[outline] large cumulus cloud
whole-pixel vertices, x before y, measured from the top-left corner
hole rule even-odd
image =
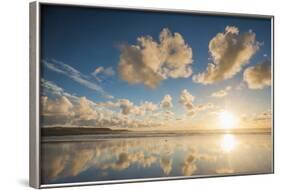
[[[188,109],[193,109],[194,107],[193,102],[195,98],[194,96],[185,89],[181,92],[180,97],[180,103],[186,107]]]
[[[119,74],[122,79],[126,81],[130,84],[143,84],[148,87],[152,88],[157,86],[162,80],[169,78],[185,78],[189,77],[192,73],[191,65],[193,61],[192,58],[192,50],[183,38],[181,34],[177,33],[172,34],[166,27],[161,32],[159,38],[159,42],[155,41],[151,36],[142,36],[137,38],[137,45],[121,45],[121,50],[120,59],[118,67]]]
[[[260,43],[256,41],[256,36],[254,32],[250,30],[242,34],[239,33],[239,29],[234,26],[227,26],[224,32],[218,33],[209,43],[209,50],[212,62],[208,64],[206,71],[193,76],[193,81],[204,84],[211,84],[227,79],[231,78],[240,71],[243,66],[249,63],[249,61],[258,50],[260,45]]]
[[[267,86],[270,86],[271,84],[271,64],[270,60],[267,60],[254,66],[249,67],[245,69],[243,76],[243,79],[247,84],[250,89],[261,89]]]

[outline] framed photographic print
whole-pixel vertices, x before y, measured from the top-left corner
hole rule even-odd
[[[274,64],[273,53],[273,16],[265,15],[238,14],[144,8],[110,7],[32,2],[30,6],[30,185],[37,188],[97,184],[132,182],[257,174],[269,174],[274,172],[273,141],[273,112],[274,108],[273,85]]]

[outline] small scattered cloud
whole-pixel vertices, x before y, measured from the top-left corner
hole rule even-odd
[[[267,86],[271,86],[271,61],[269,60],[265,60],[264,62],[257,64],[254,66],[249,67],[245,69],[243,77],[243,79],[247,84],[249,89],[262,89]]]
[[[246,86],[245,82],[243,81],[242,81],[234,88],[237,90],[241,90],[245,88]]]
[[[134,104],[132,102],[127,99],[121,99],[120,98],[119,103],[121,110],[122,114],[127,115],[130,113],[131,113],[132,108],[133,110],[133,106]]]
[[[219,91],[212,93],[212,95],[210,96],[218,98],[224,97],[228,94],[227,91],[223,90],[219,90]]]
[[[257,113],[253,113],[243,114],[240,116],[240,120],[241,124],[249,127],[260,128],[271,128],[272,126],[272,110],[266,110]]]
[[[231,78],[239,72],[240,72],[243,66],[249,63],[250,60],[253,56],[259,49],[260,43],[256,41],[256,36],[254,32],[250,30],[240,35],[239,29],[234,26],[227,26],[224,32],[218,33],[209,43],[209,51],[211,56],[212,62],[208,64],[206,71],[193,76],[193,81],[198,83],[207,84],[211,84]]]
[[[167,120],[174,119],[175,113],[171,111],[165,111],[163,114],[165,120]]]
[[[98,67],[91,73],[94,78],[99,82],[102,82],[103,79],[107,77],[111,77],[115,75],[115,72],[112,67],[103,68],[105,67],[101,66],[99,66],[101,67]]]
[[[159,85],[160,82],[168,78],[185,78],[189,77],[192,73],[191,65],[193,61],[192,58],[192,50],[183,38],[181,34],[177,33],[172,34],[169,29],[165,28],[160,32],[159,38],[159,42],[155,41],[151,36],[142,36],[137,38],[137,45],[131,45],[121,44],[121,50],[120,59],[118,67],[119,74],[121,78],[126,81],[130,84],[143,84],[148,87],[153,88]]]
[[[164,108],[168,108],[166,109],[171,108],[173,107],[172,98],[168,93],[167,95],[165,95],[160,104],[161,107]]]
[[[181,93],[179,102],[183,105],[188,109],[193,109],[194,107],[193,102],[195,98],[194,96],[189,93],[185,88]]]
[[[266,110],[268,111],[264,111],[260,113],[254,113],[250,115],[248,114],[243,114],[241,118],[244,121],[258,121],[271,120],[272,118],[272,111],[270,110]]]
[[[231,86],[227,86],[227,87],[223,89],[212,93],[211,96],[217,98],[221,98],[227,96],[229,91],[231,90]]]
[[[256,120],[271,120],[272,118],[272,112],[270,109],[269,111],[265,111],[255,116],[257,117],[253,118]]]
[[[194,104],[195,97],[185,89],[181,92],[179,101],[187,110],[187,114],[191,116],[195,116],[198,113],[202,111],[213,108],[213,104],[211,103],[207,103],[203,104],[195,105]]]

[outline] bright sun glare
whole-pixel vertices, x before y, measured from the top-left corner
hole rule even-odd
[[[232,128],[235,127],[237,120],[234,114],[228,111],[223,111],[219,113],[219,117],[220,127],[226,129]]]
[[[235,148],[236,144],[236,140],[234,136],[230,134],[225,134],[223,137],[222,141],[221,142],[221,147],[224,152],[230,152]]]

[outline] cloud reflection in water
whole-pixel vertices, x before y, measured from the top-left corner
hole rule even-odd
[[[42,147],[41,160],[42,158],[41,179],[44,184],[80,182],[121,179],[150,178],[156,177],[181,176],[223,174],[230,174],[235,172],[244,173],[263,173],[271,171],[271,139],[270,135],[227,135],[204,135],[204,139],[199,135],[175,137],[161,137],[153,138],[149,137],[141,138],[127,138],[98,140],[87,142],[48,142],[42,143]],[[256,157],[262,158],[257,161]],[[252,164],[243,164],[243,162]]]

